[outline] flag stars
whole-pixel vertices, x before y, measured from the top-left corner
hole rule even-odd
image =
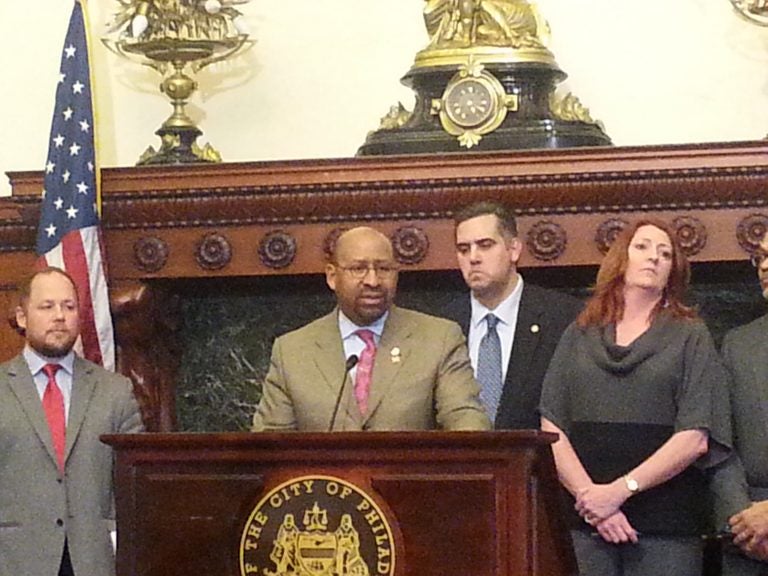
[[[82,181],[76,185],[79,193],[87,195],[89,187]]]
[[[62,72],[59,73],[59,78],[58,83],[61,84],[66,80],[66,74]]]
[[[57,134],[57,135],[53,140],[53,142],[56,148],[60,148],[64,143],[65,139],[61,134]]]
[[[66,58],[69,59],[74,58],[77,48],[73,45],[71,44],[64,49],[64,50]]]
[[[61,210],[63,206],[63,200],[61,197],[57,197],[53,204],[57,210]]]
[[[54,236],[55,236],[57,228],[52,224],[49,225],[49,226],[45,228],[45,232],[47,233],[47,237],[50,238]]]
[[[87,164],[87,165],[89,172],[93,172],[94,170],[94,165],[93,163],[89,161]]]
[[[47,192],[46,192],[45,188],[43,188],[41,194],[42,198],[44,199],[46,196]]]
[[[84,86],[80,81],[76,81],[72,86],[73,95],[74,94],[82,94],[82,93]]]
[[[73,143],[69,148],[70,156],[77,156],[81,148],[77,143]]]
[[[52,174],[55,168],[55,163],[54,163],[50,161],[46,164],[45,170],[46,174]]]
[[[90,127],[89,123],[85,120],[82,120],[79,122],[80,126],[81,132],[85,132],[87,133],[89,131]]]
[[[68,182],[70,178],[71,174],[67,169],[62,175],[62,179],[64,183],[68,183]]]
[[[65,120],[68,121],[72,118],[73,112],[72,108],[70,107],[69,107],[62,112]]]
[[[66,213],[69,219],[75,219],[79,210],[74,207],[75,206],[70,206],[66,211]]]

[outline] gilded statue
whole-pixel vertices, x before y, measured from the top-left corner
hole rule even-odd
[[[763,26],[768,26],[768,0],[730,0],[735,9],[744,17],[751,21]]]
[[[429,49],[452,48],[461,48],[480,45],[520,48],[545,49],[548,26],[534,5],[525,0],[427,0],[424,12],[425,23],[430,39]]]
[[[242,15],[234,6],[249,0],[118,0],[120,8],[109,28],[110,33],[122,29],[126,38],[140,39],[144,41],[164,39],[193,40],[209,40],[220,41],[247,33]]]

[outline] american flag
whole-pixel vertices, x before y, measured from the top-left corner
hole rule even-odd
[[[99,172],[96,160],[95,132],[87,37],[84,10],[80,0],[75,0],[62,55],[45,172],[42,206],[36,246],[40,266],[55,266],[67,270],[77,282],[80,302],[81,334],[77,347],[82,356],[109,369],[114,369],[114,337],[109,305],[105,265],[99,220],[100,210]]]

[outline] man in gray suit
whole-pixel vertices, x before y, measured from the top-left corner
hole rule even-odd
[[[768,574],[768,314],[726,334],[722,347],[723,359],[731,375],[730,390],[730,404],[732,417],[734,453],[715,473],[713,479],[716,519],[721,528],[732,534],[734,546],[727,546],[723,558],[723,576],[740,576]],[[763,295],[768,300],[768,233],[766,233],[757,252],[753,255],[752,262],[756,267]]]
[[[577,298],[525,282],[516,267],[522,250],[514,215],[503,205],[485,201],[466,206],[455,215],[457,260],[470,294],[457,297],[444,309],[443,315],[459,323],[467,336],[472,363],[483,389],[480,397],[487,403],[495,429],[514,429],[539,428],[540,419],[538,409],[543,379],[555,349],[565,329],[576,317],[583,305]],[[483,341],[488,333],[486,317],[490,313],[497,319],[494,328],[497,335],[501,363],[495,367],[496,389],[488,379],[488,371],[479,366]]]
[[[254,417],[253,429],[281,431],[382,430],[423,430],[437,428],[448,430],[483,430],[491,426],[480,404],[463,336],[455,323],[394,306],[398,272],[391,244],[387,237],[371,228],[359,227],[345,232],[338,238],[332,259],[326,266],[326,282],[336,295],[338,307],[329,314],[275,340],[270,367],[263,385],[263,395]]]
[[[143,429],[138,406],[129,381],[76,356],[73,347],[79,335],[78,295],[71,277],[59,269],[49,268],[35,274],[21,290],[20,304],[16,310],[16,321],[26,340],[25,348],[19,356],[0,366],[0,574],[36,576],[111,576],[116,572],[111,536],[114,526],[112,451],[98,440],[101,434],[137,432]]]

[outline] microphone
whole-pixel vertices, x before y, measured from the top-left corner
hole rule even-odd
[[[341,401],[346,385],[348,374],[357,364],[359,360],[358,356],[353,354],[346,359],[343,380],[336,400],[331,420],[327,431],[332,432],[334,427]]]

